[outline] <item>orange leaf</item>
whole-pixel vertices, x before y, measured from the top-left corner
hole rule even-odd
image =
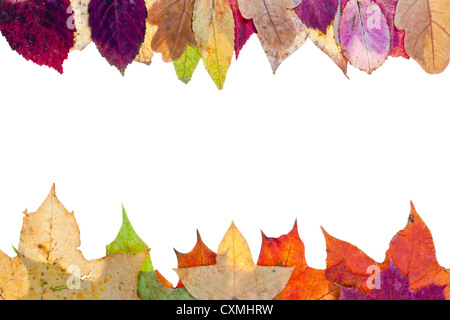
[[[325,270],[319,270],[308,267],[305,256],[305,247],[298,234],[297,221],[296,221],[293,228],[289,233],[278,238],[271,238],[262,233],[262,246],[258,262],[258,265],[265,266],[276,266],[281,263],[281,267],[291,267],[296,266],[286,286],[281,293],[276,296],[275,299],[288,300],[315,300],[319,299],[334,300],[338,298],[339,292],[336,285],[325,278]]]
[[[326,275],[327,279],[333,283],[337,283],[344,286],[355,287],[367,293],[371,290],[367,287],[368,278],[374,273],[368,269],[372,266],[376,266],[383,270],[387,268],[389,264],[389,261],[379,264],[368,256],[361,250],[355,246],[347,242],[338,239],[331,236],[322,228],[323,233],[326,241],[327,253],[326,266],[327,264]]]
[[[417,213],[411,201],[411,209],[406,227],[395,235],[391,241],[389,249],[387,253],[397,267],[405,276],[409,276],[410,286],[412,290],[416,290],[434,283],[438,285],[446,284],[450,283],[450,277],[443,267],[437,261],[435,248],[432,236],[430,231],[426,225]]]

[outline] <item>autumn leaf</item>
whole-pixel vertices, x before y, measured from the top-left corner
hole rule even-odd
[[[187,45],[186,49],[182,56],[177,60],[173,62],[174,67],[179,80],[186,84],[189,83],[192,78],[194,72],[201,58],[197,48]]]
[[[264,50],[267,57],[271,66],[274,75],[281,63],[302,46],[305,42],[307,38],[307,33],[305,28],[301,21],[298,17],[293,10],[288,12],[288,18],[291,19],[293,27],[296,32],[294,40],[289,47],[284,49],[280,49],[270,46],[268,42],[265,42],[265,40],[258,32],[258,37]]]
[[[25,1],[5,0],[0,0],[0,30],[12,49],[16,51],[26,59],[30,60],[39,65],[45,65],[55,69],[60,73],[63,73],[63,62],[67,59],[69,51],[74,46],[74,38],[75,26],[69,26],[70,14],[67,12],[71,2],[67,0],[54,1],[50,0],[29,0]]]
[[[370,0],[349,0],[346,4],[341,16],[339,29],[340,41],[344,55],[351,64],[361,70],[370,74],[384,63],[388,56],[390,51],[390,44],[391,40],[388,25],[384,16],[381,11],[380,7],[374,2]]]
[[[325,270],[321,270],[310,268],[307,264],[305,256],[305,247],[298,234],[297,221],[296,221],[293,228],[288,234],[275,238],[268,237],[262,232],[262,245],[260,255],[257,264],[263,266],[277,266],[281,263],[281,267],[295,267],[295,268],[286,286],[274,299],[289,300],[336,300],[339,296],[339,290],[333,282],[328,281],[325,275]]]
[[[239,9],[238,0],[229,0],[230,6],[233,13],[234,20],[235,24],[235,42],[234,47],[236,58],[237,59],[241,50],[248,40],[252,34],[257,32],[252,20],[246,19],[243,17]]]
[[[355,288],[340,287],[341,293],[339,300],[445,300],[444,291],[444,287],[432,284],[415,291],[410,289],[410,285],[408,277],[404,276],[392,262],[386,270],[380,271],[379,275],[379,287],[374,287],[367,295]]]
[[[369,283],[371,283],[369,279],[373,274],[373,267],[383,270],[387,268],[387,265],[378,263],[368,256],[361,250],[355,246],[347,242],[343,241],[331,236],[322,228],[323,233],[326,241],[327,254],[326,263],[326,278],[331,282],[348,287],[354,287],[366,293],[370,292]]]
[[[207,266],[216,264],[216,258],[217,254],[211,250],[204,244],[200,235],[197,230],[197,243],[191,251],[187,253],[182,253],[176,250],[175,251],[177,258],[178,264],[178,268],[189,268],[194,267]],[[184,287],[184,286],[180,280],[176,288]]]
[[[196,0],[193,15],[193,29],[198,48],[206,69],[218,88],[223,89],[225,78],[233,56],[234,40],[234,24],[233,15],[228,0]]]
[[[156,0],[149,10],[147,19],[150,24],[158,27],[151,44],[154,51],[162,54],[163,61],[167,62],[171,62],[180,58],[185,51],[187,45],[196,46],[195,38],[192,29],[192,19],[194,4],[195,0]]]
[[[434,283],[438,285],[442,285],[450,283],[450,274],[445,271],[444,267],[440,266],[437,260],[433,239],[430,231],[418,214],[412,202],[411,203],[411,210],[406,227],[395,235],[391,241],[387,254],[396,266],[404,275],[409,277],[410,286],[412,290],[417,290]]]
[[[331,25],[335,18],[338,8],[339,0],[303,0],[295,9],[295,11],[304,24],[309,28],[318,30],[324,34],[326,34],[329,26]]]
[[[406,53],[418,62],[425,71],[432,74],[443,72],[449,64],[450,58],[450,0],[437,0],[433,1],[427,0],[399,0],[397,6],[395,16],[395,26],[399,29],[405,30],[405,44]]]
[[[114,66],[123,74],[126,68],[135,58],[138,54],[145,37],[145,21],[147,12],[144,0],[106,0],[91,0],[89,6],[89,23],[91,30],[93,41],[97,46],[100,53],[110,64]]]
[[[10,258],[0,251],[0,295],[2,299],[30,299],[34,300],[61,299],[91,300],[96,299],[137,299],[137,282],[139,271],[148,252],[144,251],[136,254],[114,254],[95,260],[87,261],[78,249],[80,245],[80,233],[73,213],[69,213],[58,200],[53,186],[47,198],[37,211],[33,213],[25,212],[18,250],[18,256]]]
[[[290,15],[290,11],[299,5],[300,0],[238,0],[239,7],[243,17],[247,19],[252,19],[257,30],[260,41],[273,51],[281,51],[286,50],[291,46],[295,39],[298,31],[294,23],[295,22]]]
[[[154,52],[151,46],[152,41],[155,33],[157,31],[158,27],[149,23],[148,19],[146,19],[145,26],[145,32],[144,41],[141,45],[138,55],[135,57],[135,61],[148,65],[150,65],[153,57]],[[148,10],[153,5],[156,0],[145,0],[146,9]]]
[[[70,0],[71,4],[71,10],[67,9],[72,15],[69,21],[70,24],[74,24],[76,29],[75,38],[75,42],[72,50],[82,50],[89,45],[92,41],[91,34],[91,30],[89,26],[89,19],[88,8],[90,0]]]
[[[172,288],[171,283],[162,283],[159,279],[157,271],[155,271],[149,253],[148,253],[144,263],[142,266],[137,283],[137,293],[139,297],[144,300],[193,300],[194,298],[183,288],[178,289]],[[122,206],[122,225],[120,230],[114,241],[106,247],[107,255],[118,253],[132,253],[145,251],[148,252],[149,248],[141,238],[137,234],[131,224],[124,208]]]
[[[249,247],[245,239],[233,223],[232,223],[219,246],[215,265],[196,267],[175,269],[182,282],[190,293],[198,299],[205,300],[216,300],[220,299],[235,300],[264,300],[271,299],[283,290],[292,273],[294,268],[274,267],[270,267],[258,266],[254,264]]]

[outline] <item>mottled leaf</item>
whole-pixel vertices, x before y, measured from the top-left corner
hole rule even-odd
[[[82,50],[91,43],[91,30],[89,26],[89,19],[88,8],[90,0],[70,0],[71,4],[71,10],[68,10],[72,15],[69,20],[69,24],[74,24],[76,28],[75,41],[74,47],[71,49],[78,50]]]
[[[57,1],[49,0],[25,0],[21,1],[7,0],[0,0],[0,30],[12,49],[16,51],[26,59],[30,60],[39,65],[46,65],[54,69],[63,74],[63,62],[67,59],[69,51],[74,46],[74,39],[75,25],[71,23],[70,4],[70,0],[61,0]]]
[[[144,40],[145,34],[145,21],[147,12],[144,0],[91,0],[89,6],[89,23],[91,30],[93,41],[97,46],[101,54],[110,64],[114,66],[123,74],[126,68],[136,57]]]
[[[450,0],[399,0],[397,6],[395,17],[395,26],[399,29],[405,30],[405,45],[406,53],[418,62],[425,71],[432,74],[443,72],[449,64],[450,58]]]
[[[196,0],[194,8],[194,12],[193,29],[199,52],[201,56],[206,69],[218,88],[222,89],[224,85],[226,74],[230,65],[233,56],[234,40],[234,21],[232,12],[228,0]]]
[[[167,62],[171,62],[180,58],[185,51],[187,45],[196,46],[195,37],[192,30],[192,19],[194,4],[195,0],[156,0],[148,11],[148,22],[152,25],[158,26],[157,30],[153,37],[151,46],[154,51],[162,54],[163,61]]]
[[[177,60],[173,62],[173,63],[178,79],[186,84],[189,83],[198,64],[201,58],[197,48],[187,45],[186,49],[182,56]]]
[[[53,186],[47,198],[35,213],[25,212],[18,250],[18,255],[13,259],[0,252],[0,293],[2,299],[23,299],[40,300],[67,299],[80,300],[111,299],[115,300],[138,299],[136,292],[139,271],[148,251],[135,254],[114,254],[95,260],[87,261],[78,249],[80,245],[80,232],[73,213],[69,213],[58,200]]]

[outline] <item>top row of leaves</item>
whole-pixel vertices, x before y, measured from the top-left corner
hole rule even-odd
[[[28,59],[40,65],[47,65],[62,73],[62,65],[71,49],[82,50],[93,40],[100,53],[123,74],[127,66],[134,61],[150,64],[154,52],[161,53],[164,62],[173,62],[179,79],[188,83],[200,59],[218,88],[222,89],[234,52],[237,57],[250,36],[256,32],[274,72],[280,64],[309,38],[337,64],[346,75],[348,62],[369,74],[382,65],[389,56],[415,59],[427,73],[441,73],[447,66],[450,59],[450,0],[215,0],[0,0],[0,29],[12,48]]]

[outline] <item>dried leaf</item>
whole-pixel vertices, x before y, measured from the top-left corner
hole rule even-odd
[[[289,49],[295,40],[298,32],[295,22],[290,15],[290,11],[299,5],[300,0],[238,0],[239,7],[243,17],[247,19],[252,19],[257,30],[261,42],[265,44],[266,48],[270,48],[270,50],[280,52]]]
[[[18,255],[14,258],[10,258],[0,252],[0,294],[3,299],[78,299],[137,299],[137,281],[140,269],[148,251],[134,254],[113,254],[97,260],[87,261],[78,249],[80,245],[80,236],[78,226],[73,214],[68,212],[58,200],[53,186],[47,198],[37,211],[33,213],[25,213],[18,249]]]
[[[307,33],[305,28],[301,21],[292,9],[288,13],[288,19],[291,19],[293,27],[296,32],[294,40],[288,48],[284,49],[278,49],[271,46],[258,32],[258,37],[264,50],[267,57],[271,66],[274,75],[281,63],[302,46],[305,42],[307,38]]]
[[[235,300],[264,300],[271,299],[283,289],[288,281],[292,273],[294,268],[272,267],[264,267],[255,265],[248,245],[245,239],[233,223],[232,223],[219,246],[215,265],[207,266],[175,269],[182,282],[190,293],[198,299],[205,300],[216,300],[220,299]]]
[[[294,8],[299,17],[306,26],[310,29],[314,29],[326,34],[328,28],[333,22],[338,9],[339,0],[303,0],[298,7]]]
[[[194,4],[195,0],[156,0],[148,11],[148,16],[147,20],[150,24],[158,27],[151,44],[153,50],[162,54],[163,61],[167,62],[171,62],[180,58],[185,51],[187,45],[196,46],[195,36],[192,30],[192,19]]]
[[[395,17],[395,26],[399,29],[405,30],[405,45],[406,53],[418,62],[425,71],[432,74],[443,72],[449,64],[450,58],[450,0],[399,0],[397,6]]]
[[[218,88],[221,89],[223,88],[227,72],[233,56],[234,40],[234,22],[232,12],[228,0],[196,0],[194,8],[193,29],[198,48],[206,69]]]

